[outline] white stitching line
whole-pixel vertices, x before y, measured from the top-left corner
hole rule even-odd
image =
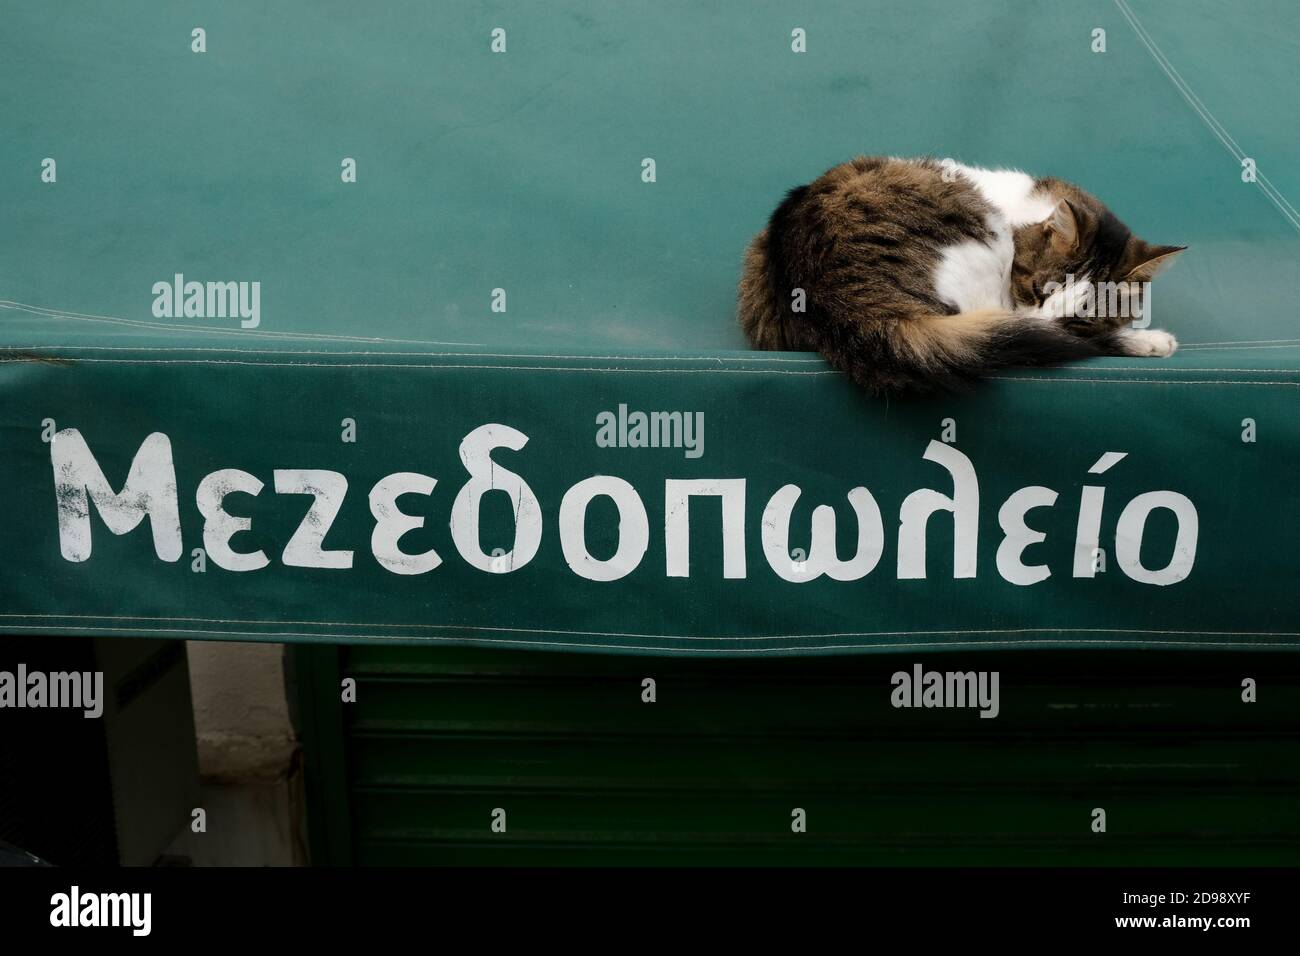
[[[342,638],[351,640],[447,642],[559,647],[586,647],[609,650],[671,651],[675,653],[708,653],[712,654],[779,653],[798,648],[809,650],[860,650],[869,645],[854,644],[814,645],[791,645],[787,647],[759,648],[692,648],[677,646],[633,645],[471,637],[463,638],[431,635],[417,636],[298,632],[222,631],[165,628],[161,629],[111,628],[76,625],[76,630],[115,633],[199,634],[222,637],[301,638]],[[1060,640],[1040,639],[1035,640],[1002,641],[994,643],[973,641],[888,643],[875,646],[885,649],[932,647],[949,648],[966,646],[987,649],[1018,645],[1103,645],[1130,644],[1157,646],[1255,647],[1286,648],[1295,645],[1279,642],[1168,641],[1151,641],[1131,639],[1100,640],[1094,639]],[[52,630],[56,628],[19,625],[22,630]]]
[[[0,616],[5,619],[104,620],[257,625],[288,625],[317,627],[429,629],[515,633],[554,634],[573,636],[699,641],[742,641],[961,634],[1088,633],[1164,634],[1174,635],[1300,637],[1300,632],[1222,631],[1155,629],[1040,627],[1018,628],[897,630],[868,632],[830,632],[750,636],[673,635],[634,632],[617,632],[446,624],[306,621],[268,619],[244,619],[86,614],[23,614],[7,613]],[[49,630],[59,629],[54,625],[19,625]],[[172,630],[166,628],[138,630]]]
[[[1289,344],[1300,343],[1300,338],[1291,338],[1287,339],[1261,340],[1231,340],[1215,342],[1197,342],[1180,344],[1180,348],[1192,348],[1208,346],[1249,345],[1263,345],[1277,343],[1282,343]]]
[[[406,352],[289,352],[282,350],[245,349],[236,346],[212,348],[192,347],[188,348],[66,345],[62,346],[6,346],[13,348],[42,349],[94,349],[132,351],[227,351],[257,354],[311,354],[463,356],[479,356],[508,358],[615,359],[634,361],[664,361],[671,360],[717,362],[728,361],[781,362],[795,364],[821,363],[819,358],[790,358],[778,356],[725,357],[713,356],[639,355],[588,355],[436,352],[432,353]],[[0,308],[15,309],[44,317],[97,321],[151,330],[176,331],[192,331],[235,336],[253,336],[330,340],[359,343],[468,346],[488,348],[478,343],[447,342],[369,337],[343,336],[325,333],[268,330],[224,329],[65,312],[0,299]]]
[[[275,349],[271,350],[227,348],[185,347],[46,345],[4,345],[0,349],[15,349],[20,351],[69,350],[159,353],[192,352],[227,352],[281,356],[314,355],[338,356],[457,357],[588,360],[680,361],[723,362],[787,362],[793,364],[825,364],[821,358],[795,359],[744,355],[734,357],[712,356],[651,356],[543,354],[456,352],[395,352],[304,350]],[[1161,373],[1222,372],[1300,374],[1300,368],[1142,367],[1102,367],[1090,368],[1092,372]],[[386,366],[410,363],[375,363]]]
[[[1178,351],[1211,351],[1215,352],[1222,351],[1268,350],[1295,350],[1298,346],[1291,344],[1251,345],[1243,345],[1229,346],[1182,346]]]
[[[74,361],[81,363],[140,365],[233,365],[257,367],[316,368],[336,369],[366,368],[445,370],[508,370],[538,372],[575,372],[645,374],[732,374],[810,376],[840,376],[839,372],[832,369],[800,371],[764,369],[676,368],[650,368],[636,369],[569,366],[522,366],[479,364],[281,362],[203,359],[134,359],[80,358]],[[1300,381],[1192,380],[1182,381],[1131,379],[1095,379],[1075,377],[988,376],[1002,381],[1068,382],[1091,382],[1107,384],[1189,385],[1243,385],[1300,387]],[[1220,369],[1177,369],[1187,374]],[[1095,369],[1094,371],[1131,371],[1124,369]]]
[[[239,336],[326,340],[367,343],[464,346],[476,346],[482,343],[395,339],[376,337],[346,336],[327,333],[235,328],[217,328],[131,319],[119,317],[87,314],[49,309],[8,300],[0,300],[0,307],[24,312],[43,317],[114,324],[149,330],[176,331],[192,331],[213,334]]]
[[[0,348],[27,351],[72,351],[76,350],[163,353],[186,352],[231,352],[243,354],[280,355],[375,356],[418,357],[465,357],[586,360],[671,361],[728,362],[760,362],[802,364],[825,364],[821,358],[790,358],[747,352],[739,356],[633,355],[460,352],[375,351],[292,350],[288,349],[247,349],[235,347],[168,347],[146,346],[44,345],[23,345],[5,344]]]
[[[461,352],[388,352],[356,351],[338,352],[302,350],[296,351],[247,349],[236,346],[220,347],[186,347],[47,345],[27,346],[7,345],[6,348],[29,350],[87,350],[162,352],[236,352],[245,354],[406,355],[422,357],[439,356],[476,356],[509,358],[584,359],[641,361],[765,362],[797,364],[813,364],[823,362],[820,358],[803,359],[767,356],[752,352],[743,357],[716,356],[592,355]],[[206,327],[172,324],[59,311],[0,299],[0,308],[15,309],[49,317],[94,320],[124,324],[142,329],[172,331],[196,331],[214,334],[282,337],[296,339],[314,339],[364,343],[434,345],[466,345],[487,348],[476,343],[445,342],[368,337],[342,336],[324,333],[260,330],[214,329]],[[1185,351],[1212,346],[1238,345],[1246,348],[1278,348],[1290,343],[1300,343],[1300,339],[1279,339],[1275,340],[1241,340],[1212,343],[1189,343],[1179,346]],[[1286,372],[1291,370],[1203,369],[1207,371],[1273,371]],[[1122,371],[1126,369],[1101,368],[1096,371]],[[1151,369],[1147,371],[1182,371],[1178,369]]]
[[[1149,379],[1106,379],[1102,378],[1019,376],[998,376],[994,375],[987,378],[1005,381],[1048,382],[1061,384],[1070,383],[1127,384],[1138,384],[1162,386],[1195,385],[1264,386],[1281,386],[1300,387],[1300,381],[1201,380],[1176,381]],[[1193,372],[1198,370],[1188,368],[1187,372]]]
[[[226,329],[215,329],[209,326],[194,326],[171,323],[78,313],[21,303],[11,300],[0,300],[0,307],[29,312],[45,317],[83,318],[125,323],[147,329],[199,331],[237,336],[276,336],[337,339],[352,341],[379,343],[445,345],[470,345],[476,347],[488,347],[479,343],[448,343],[420,340],[393,339],[378,337],[345,336],[327,333],[315,333],[306,331],[232,328]],[[1300,343],[1300,337],[1259,340],[1227,340],[1212,342],[1195,342],[1183,343],[1181,347],[1209,345],[1257,344],[1280,343]]]
[[[1221,134],[1220,140],[1240,162],[1247,155],[1227,130],[1210,112],[1208,108],[1193,91],[1134,14],[1125,2],[1124,6],[1131,18],[1130,23],[1144,41],[1149,41],[1148,50],[1157,57],[1157,61],[1167,67],[1166,73],[1185,94],[1189,103],[1216,135]],[[1257,170],[1257,175],[1261,186],[1275,203],[1284,205],[1280,210],[1295,224],[1300,226],[1300,214],[1262,172]]]
[[[1158,65],[1175,86],[1178,91],[1211,131],[1240,164],[1246,154],[1226,130],[1204,105],[1151,37],[1124,0],[1114,0],[1115,4]],[[1300,231],[1300,215],[1263,174],[1256,169],[1257,185],[1294,228]]]
[[[666,650],[675,654],[777,654],[801,647],[796,644],[774,648],[694,648],[633,644],[591,644],[584,641],[546,641],[510,640],[499,637],[442,637],[430,635],[415,637],[366,633],[311,633],[303,631],[207,631],[170,628],[88,627],[78,623],[74,630],[113,633],[160,633],[230,637],[326,637],[330,639],[388,641],[449,641],[460,644],[514,644],[550,648],[598,648],[602,650]],[[810,650],[862,650],[869,646],[883,650],[909,648],[969,648],[991,649],[1022,645],[1042,646],[1048,644],[1093,645],[1138,644],[1146,646],[1179,646],[1183,648],[1273,648],[1286,649],[1293,645],[1268,641],[1148,641],[1132,639],[1098,640],[1058,640],[1043,639],[1016,641],[913,641],[897,644],[818,644],[805,646]],[[24,629],[52,631],[58,628],[38,628],[29,624]]]
[[[688,368],[608,368],[540,365],[532,366],[477,364],[413,363],[284,362],[202,359],[135,359],[79,358],[74,362],[83,363],[141,365],[233,365],[257,367],[316,368],[330,369],[367,368],[445,370],[512,370],[536,372],[580,372],[645,374],[679,373],[777,375],[808,376],[830,375],[837,376],[841,374],[833,369],[798,371],[770,369]]]

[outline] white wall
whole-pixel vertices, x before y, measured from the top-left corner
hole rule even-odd
[[[290,724],[283,672],[283,645],[205,641],[188,643],[188,655],[201,775],[207,781],[242,782],[282,778],[288,770],[296,744]]]
[[[296,742],[291,726],[285,688],[283,645],[206,641],[187,645],[202,789],[201,801],[207,816],[207,833],[185,832],[170,852],[190,859],[196,865],[291,866],[305,861],[301,822],[302,804],[301,769],[295,758]]]

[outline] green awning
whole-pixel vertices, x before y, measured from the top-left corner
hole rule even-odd
[[[1300,534],[1300,345],[1294,291],[1300,287],[1297,146],[1297,15],[1281,0],[1242,11],[1203,0],[854,4],[529,4],[476,9],[413,3],[326,7],[300,2],[205,9],[26,6],[8,13],[0,53],[7,132],[0,140],[0,486],[10,507],[0,530],[0,631],[252,640],[445,643],[690,655],[835,653],[939,647],[1300,647],[1296,591]],[[965,396],[870,400],[813,355],[747,352],[733,315],[741,251],[785,190],[856,154],[932,155],[1065,177],[1099,195],[1141,236],[1191,247],[1154,288],[1153,320],[1184,343],[1169,361],[1102,359],[1057,370],[1007,371]]]

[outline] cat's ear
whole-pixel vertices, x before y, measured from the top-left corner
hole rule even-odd
[[[1124,281],[1149,281],[1166,268],[1186,248],[1185,246],[1153,245],[1137,240],[1136,247],[1130,253],[1129,271],[1124,277]]]
[[[1077,246],[1079,234],[1079,219],[1077,211],[1068,199],[1060,199],[1045,223],[1045,227],[1049,234],[1052,247],[1057,253],[1065,254],[1070,252]]]

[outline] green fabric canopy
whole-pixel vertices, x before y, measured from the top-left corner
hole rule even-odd
[[[1300,648],[1296,592],[1300,535],[1300,342],[1293,294],[1300,288],[1297,144],[1298,14],[1283,0],[1238,7],[1200,0],[744,5],[294,3],[21,5],[7,12],[0,50],[7,133],[0,140],[0,483],[9,511],[0,528],[0,630],[250,640],[449,643],[692,655],[832,653],[937,647],[1084,646]],[[1097,194],[1144,239],[1191,247],[1154,288],[1153,320],[1183,344],[1169,361],[1106,359],[1055,370],[1006,371],[968,395],[872,401],[813,355],[747,352],[733,315],[740,254],[785,190],[856,154],[930,155],[1066,178]]]

